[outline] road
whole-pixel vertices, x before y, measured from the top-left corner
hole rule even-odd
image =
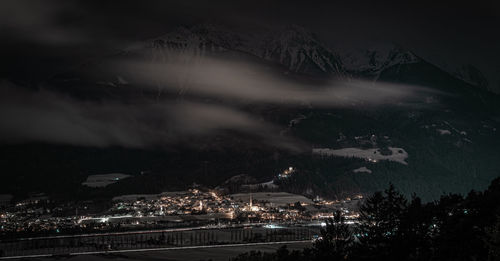
[[[288,249],[292,250],[297,249],[302,249],[306,247],[311,247],[311,240],[305,240],[303,241],[289,241],[273,242],[253,243],[233,244],[221,245],[199,246],[171,247],[165,248],[121,250],[85,252],[79,253],[72,253],[62,256],[53,256],[49,254],[43,255],[32,255],[0,258],[0,260],[14,260],[19,259],[40,260],[45,260],[49,261],[54,260],[89,261],[114,260],[118,261],[143,260],[190,260],[227,260],[231,257],[234,257],[241,253],[250,251],[273,252],[281,246],[286,245]]]

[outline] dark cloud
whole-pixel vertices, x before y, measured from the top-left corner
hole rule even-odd
[[[291,140],[278,135],[279,130],[271,124],[263,122],[246,113],[230,107],[219,105],[184,101],[165,103],[145,103],[132,105],[116,102],[83,102],[51,92],[43,91],[28,91],[3,81],[0,87],[0,138],[3,143],[42,142],[100,147],[117,146],[139,148],[161,146],[188,140],[193,137],[215,136],[227,130],[236,131],[255,137],[260,137],[261,141],[270,145],[293,149],[298,149]],[[186,142],[185,146],[196,146]]]
[[[182,100],[172,97],[156,99],[141,102],[127,103],[116,101],[83,101],[45,90],[37,91],[29,91],[4,81],[0,87],[0,136],[3,142],[27,142],[31,141],[103,147],[109,146],[138,147],[162,146],[174,143],[185,142],[186,146],[190,146],[188,140],[193,137],[212,137],[227,131],[231,131],[258,138],[262,144],[295,150],[301,148],[301,142],[292,138],[281,135],[288,126],[278,126],[240,108],[246,104],[272,104],[298,108],[311,106],[333,108],[343,107],[354,108],[400,104],[404,106],[407,101],[416,101],[423,104],[426,98],[438,93],[422,87],[348,80],[338,80],[315,85],[293,81],[285,76],[267,71],[254,64],[204,57],[195,60],[182,58],[183,54],[178,54],[178,58],[159,63],[147,62],[143,60],[123,60],[106,64],[97,70],[117,70],[127,76],[119,77],[132,88],[150,88],[154,92],[172,93],[182,96]],[[203,102],[207,99],[212,102]]]
[[[436,91],[424,87],[412,86],[405,86],[396,84],[355,80],[332,80],[321,84],[301,83],[284,75],[277,75],[275,71],[263,68],[257,64],[204,57],[191,58],[182,58],[185,54],[176,54],[169,57],[178,57],[159,63],[141,60],[125,60],[107,65],[111,68],[129,76],[136,86],[148,87],[157,92],[167,91],[177,93],[181,95],[195,95],[227,100],[254,103],[270,103],[297,106],[307,104],[316,107],[331,107],[329,108],[352,106],[373,106],[390,104],[403,103],[409,99],[419,99],[421,103],[426,96],[436,94]]]
[[[10,38],[4,39],[7,41],[21,41],[32,42],[56,46],[86,42],[89,40],[87,35],[81,30],[68,24],[72,16],[78,15],[78,5],[69,1],[60,2],[57,4],[37,0],[29,1],[3,1],[0,10],[0,21],[2,32],[9,34]]]

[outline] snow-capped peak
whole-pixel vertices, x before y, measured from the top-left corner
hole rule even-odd
[[[258,55],[267,60],[275,61],[286,66],[291,70],[297,72],[311,72],[334,73],[338,74],[343,72],[342,65],[338,56],[319,42],[314,35],[303,28],[298,26],[290,26],[277,33],[273,33],[262,42],[261,53]]]
[[[188,51],[203,55],[207,52],[229,51],[227,50],[238,51],[257,56],[266,60],[278,63],[285,66],[291,71],[305,73],[341,74],[343,71],[342,65],[338,56],[322,44],[310,33],[304,28],[297,26],[290,26],[278,33],[274,32],[266,37],[257,37],[247,34],[239,34],[221,26],[210,24],[199,24],[188,29],[181,27],[161,37],[156,38],[149,42],[148,46],[159,51],[160,56],[164,54],[165,50]]]
[[[218,24],[203,23],[190,28],[180,27],[167,34],[146,42],[147,47],[152,49],[153,60],[166,59],[172,54],[179,53],[200,56],[229,51],[235,51],[254,55],[265,60],[280,64],[294,72],[316,75],[344,76],[349,75],[376,78],[386,69],[396,65],[409,64],[421,62],[423,60],[411,51],[391,43],[377,42],[367,43],[365,47],[351,48],[336,47],[334,51],[324,45],[310,32],[302,27],[294,25],[288,26],[281,30],[270,31],[266,34],[239,33]],[[458,78],[476,86],[483,87],[488,86],[488,81],[478,69],[470,65],[448,69],[440,63],[433,63]]]
[[[474,85],[481,88],[485,88],[486,89],[488,87],[489,83],[485,76],[483,75],[481,71],[474,66],[469,64],[465,65],[463,65],[457,68],[456,68],[455,72],[452,72],[453,75],[458,78],[472,85]]]
[[[244,45],[245,40],[243,36],[232,31],[222,26],[208,23],[203,23],[205,24],[200,24],[195,26],[191,28],[191,32],[206,40],[207,41],[211,42],[216,45],[220,46],[227,49],[237,49]]]
[[[415,54],[396,45],[392,44],[376,44],[366,49],[359,48],[350,50],[344,50],[341,54],[342,63],[348,72],[361,73],[372,75],[376,75],[382,71],[394,65],[416,63],[420,61],[420,60]]]

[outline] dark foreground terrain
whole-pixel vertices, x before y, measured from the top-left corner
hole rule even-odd
[[[136,252],[109,254],[98,254],[74,256],[62,256],[47,258],[34,258],[28,260],[47,261],[57,260],[62,261],[97,261],[112,260],[116,261],[135,260],[147,261],[162,260],[168,261],[181,260],[227,260],[232,257],[234,257],[243,252],[250,251],[274,252],[281,247],[284,246],[291,250],[299,250],[311,246],[311,242],[295,242],[286,244],[280,243],[281,244],[258,245],[223,246],[219,247],[207,247],[176,249],[157,251]]]

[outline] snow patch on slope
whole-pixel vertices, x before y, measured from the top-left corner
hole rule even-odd
[[[400,163],[405,165],[409,164],[405,161],[408,157],[408,153],[402,148],[389,147],[388,149],[391,151],[391,154],[387,155],[382,154],[380,149],[376,148],[371,149],[349,148],[336,149],[322,148],[316,148],[312,150],[312,153],[327,156],[333,156],[351,158],[360,158],[375,163],[382,160],[386,160]]]
[[[105,187],[109,185],[117,182],[123,179],[128,178],[133,176],[125,174],[119,173],[109,173],[111,174],[106,174],[92,175],[88,176],[86,181],[82,183],[82,185],[90,187],[95,188]]]
[[[451,131],[444,129],[436,129],[437,133],[438,131],[440,135],[451,135]]]
[[[372,173],[372,171],[366,167],[363,166],[363,167],[358,168],[353,170],[354,173]]]

